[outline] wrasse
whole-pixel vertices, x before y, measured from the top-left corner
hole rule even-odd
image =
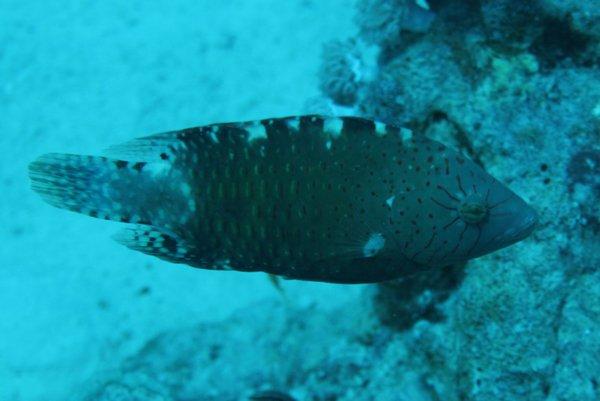
[[[537,213],[523,200],[469,159],[437,142],[397,127],[362,118],[307,115],[247,122],[215,124],[152,135],[109,148],[103,157],[47,153],[30,164],[29,171],[33,189],[50,205],[95,217],[127,223],[128,227],[116,235],[116,240],[130,248],[172,262],[208,269],[248,271],[260,271],[289,278],[339,283],[368,283],[400,278],[429,268],[462,262],[510,245],[528,236],[536,225]]]

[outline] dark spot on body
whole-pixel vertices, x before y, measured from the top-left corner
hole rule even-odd
[[[548,169],[548,165],[546,163],[542,163],[540,166],[540,170],[543,172],[547,171]]]
[[[160,158],[163,160],[166,160],[170,157],[165,153],[164,152],[160,154]]]
[[[129,162],[121,160],[118,160],[114,162],[117,168],[120,169],[126,168]]]
[[[131,167],[135,170],[139,172],[141,172],[144,167],[147,163],[145,162],[137,162]]]
[[[172,237],[164,235],[162,236],[163,240],[163,245],[166,250],[173,254],[177,252],[177,243]]]

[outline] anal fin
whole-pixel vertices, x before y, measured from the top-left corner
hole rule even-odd
[[[173,234],[152,226],[135,225],[135,226],[121,230],[113,237],[117,242],[131,249],[160,258],[169,262],[191,264],[197,260],[194,247]]]

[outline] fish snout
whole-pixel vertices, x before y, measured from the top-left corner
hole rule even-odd
[[[491,222],[496,222],[499,234],[497,239],[502,247],[515,243],[528,237],[534,230],[539,219],[537,211],[533,208],[517,195],[513,195],[505,204],[491,210],[490,211]]]

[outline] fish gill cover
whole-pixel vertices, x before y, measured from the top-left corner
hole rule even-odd
[[[456,148],[525,198],[539,213],[539,227],[528,240],[471,262],[433,270],[406,279],[367,287],[361,297],[330,313],[314,307],[291,307],[282,303],[262,303],[250,306],[223,322],[170,331],[157,337],[123,363],[118,374],[101,375],[82,400],[234,400],[266,393],[272,399],[325,400],[528,400],[596,400],[600,399],[600,239],[598,186],[600,142],[600,9],[596,1],[436,0],[359,0],[356,7],[359,32],[355,38],[342,38],[325,46],[320,77],[324,97],[311,101],[306,108],[325,114],[340,113],[362,116],[394,126],[402,126]],[[363,243],[368,254],[376,252],[384,241],[377,234]],[[477,221],[481,213],[476,203],[464,210],[464,220]]]

